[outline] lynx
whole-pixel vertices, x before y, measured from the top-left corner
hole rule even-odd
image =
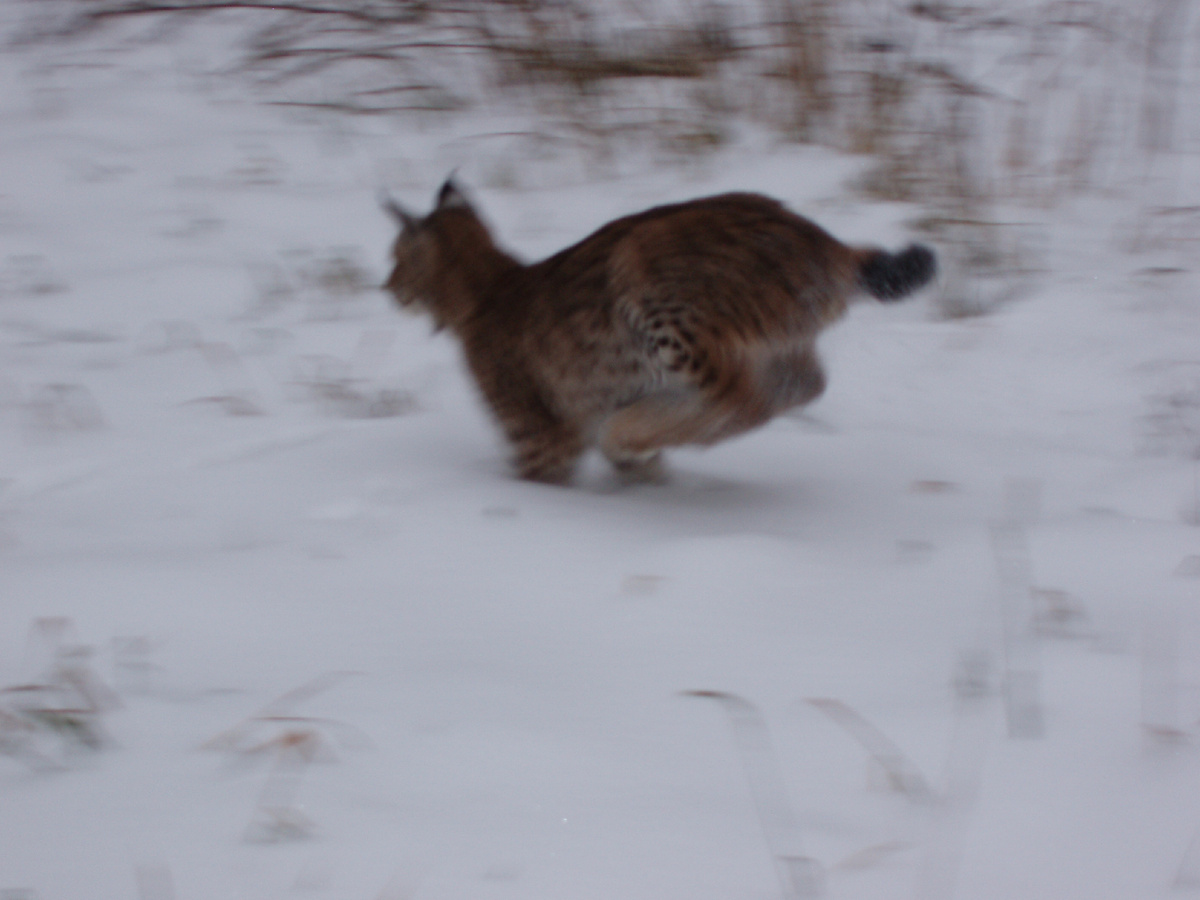
[[[449,329],[461,343],[469,369],[512,449],[516,470],[523,478],[552,483],[568,482],[581,455],[596,446],[625,480],[660,480],[664,447],[711,445],[759,427],[783,411],[809,403],[822,393],[827,382],[815,347],[819,333],[844,314],[851,299],[865,293],[883,301],[896,301],[932,280],[937,267],[932,251],[916,244],[894,255],[879,249],[850,247],[769,197],[748,193],[730,193],[652,209],[611,222],[580,242],[540,262],[525,265],[500,248],[457,184],[447,179],[430,214],[419,218],[388,198],[383,204],[401,227],[393,248],[394,266],[384,286],[400,305],[429,313],[438,329]]]

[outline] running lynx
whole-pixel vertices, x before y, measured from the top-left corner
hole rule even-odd
[[[884,301],[898,300],[933,279],[937,266],[932,251],[916,244],[897,254],[845,246],[816,225],[764,195],[732,193],[654,208],[611,222],[587,238],[541,262],[525,265],[500,248],[459,188],[448,179],[431,214],[418,218],[389,199],[384,205],[401,227],[393,249],[394,267],[384,286],[401,306],[421,309],[460,340],[471,372],[511,446],[520,476],[550,483],[568,482],[581,455],[597,446],[623,478],[654,481],[662,476],[662,448],[684,445],[710,445],[760,426],[781,412],[808,403],[823,393],[825,378],[814,344],[821,330],[842,316],[853,296],[865,293]]]

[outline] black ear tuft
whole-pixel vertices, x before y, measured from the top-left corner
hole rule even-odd
[[[439,191],[437,199],[437,209],[457,208],[470,209],[470,204],[451,174],[446,180]]]
[[[403,230],[413,230],[419,223],[419,219],[406,210],[393,198],[386,191],[380,191],[379,201],[384,210],[400,225]]]

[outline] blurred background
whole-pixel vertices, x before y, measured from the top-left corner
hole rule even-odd
[[[748,129],[762,129],[781,141],[817,144],[876,160],[858,186],[873,199],[919,201],[928,213],[918,225],[952,251],[960,273],[984,279],[972,289],[952,286],[943,302],[949,315],[971,314],[1020,288],[1021,273],[1036,270],[1038,236],[1023,228],[1012,207],[1045,208],[1083,194],[1126,194],[1129,217],[1113,224],[1118,239],[1137,249],[1200,235],[1193,169],[1180,161],[1200,148],[1200,108],[1196,103],[1200,25],[1191,0],[1074,0],[968,3],[873,0],[747,0],[735,4],[701,0],[466,0],[446,3],[417,0],[332,0],[271,4],[257,0],[47,0],[27,6],[17,42],[75,40],[133,26],[150,42],[219,19],[234,42],[221,71],[240,74],[271,104],[357,116],[452,117],[470,111],[521,112],[520,133],[509,136],[531,160],[568,145],[600,168],[633,151],[686,160],[728,148]]]

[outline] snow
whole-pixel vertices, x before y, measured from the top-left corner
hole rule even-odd
[[[791,851],[817,861],[830,898],[1146,898],[1172,895],[1200,821],[1200,770],[1195,751],[1200,675],[1195,579],[1200,325],[1187,243],[1132,253],[1114,241],[1114,224],[1133,215],[1130,200],[1104,196],[1040,211],[1045,266],[1030,294],[979,319],[939,320],[929,295],[898,306],[860,306],[825,339],[831,389],[811,410],[709,451],[675,452],[669,485],[622,488],[594,458],[571,490],[516,482],[449,339],[395,310],[377,290],[392,233],[374,198],[382,185],[419,210],[454,165],[504,242],[530,259],[563,247],[619,213],[730,188],[769,191],[849,240],[899,245],[915,209],[866,202],[845,187],[865,161],[752,136],[702,162],[629,159],[600,170],[570,152],[530,159],[501,111],[436,124],[286,115],[201,72],[188,34],[151,45],[36,47],[0,56],[0,246],[0,687],[42,682],[64,646],[92,648],[76,665],[121,701],[98,716],[105,746],[95,751],[40,733],[36,747],[56,765],[0,754],[0,895],[26,898],[377,897],[459,898],[776,898],[781,890],[751,789],[766,758],[786,783]],[[1004,712],[1003,585],[990,528],[1007,518],[1027,543],[1033,620],[1025,618],[1044,726],[1041,737],[1010,737]],[[893,741],[935,789],[931,799],[889,790],[863,747],[807,698],[837,699]],[[770,732],[729,730],[727,704],[685,691],[721,691],[753,702]]]

